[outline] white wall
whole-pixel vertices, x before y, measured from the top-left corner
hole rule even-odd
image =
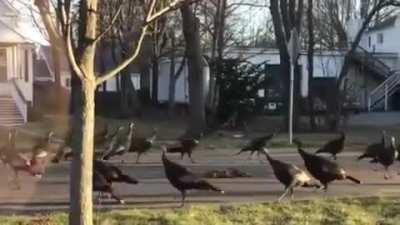
[[[343,52],[335,51],[316,51],[314,54],[314,69],[313,76],[322,78],[325,77],[338,77],[341,68],[343,64]],[[278,50],[267,50],[263,51],[259,49],[254,49],[249,51],[243,51],[239,50],[228,53],[226,57],[230,57],[235,58],[240,57],[246,59],[250,62],[254,64],[266,63],[272,65],[276,65],[280,64],[280,59]],[[302,69],[302,76],[300,82],[301,86],[300,90],[303,97],[306,97],[308,93],[308,63],[307,56],[305,52],[301,52],[299,57],[298,62]]]
[[[398,39],[399,39],[400,35],[400,27],[394,26],[396,27],[392,27],[380,30],[372,31],[369,32],[365,35],[367,40],[366,43],[367,44],[366,49],[371,52],[400,52],[400,43]],[[381,43],[378,42],[378,37],[379,33],[383,35],[383,42]],[[371,40],[371,42],[368,41],[369,37]]]
[[[170,60],[166,59],[160,62],[159,65],[158,99],[160,103],[168,102],[169,98],[169,87],[170,81],[169,77],[170,73]],[[175,101],[178,103],[188,103],[189,101],[188,74],[188,70],[187,65],[185,65],[179,77],[176,81],[175,90]],[[177,58],[175,61],[175,71],[177,71],[180,65],[182,58]]]

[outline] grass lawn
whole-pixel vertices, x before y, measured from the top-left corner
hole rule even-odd
[[[95,213],[95,224],[98,225],[235,225],[306,225],[395,225],[400,224],[400,199],[374,198],[366,198],[364,199],[331,199],[307,201],[302,201],[290,203],[241,204],[235,205],[218,206],[214,205],[203,205],[188,207],[181,209],[142,209],[134,210],[114,211],[99,213]],[[59,213],[55,214],[36,216],[6,216],[0,217],[0,224],[5,225],[62,225],[67,224],[67,215]]]

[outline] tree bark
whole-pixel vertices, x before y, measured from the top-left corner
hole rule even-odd
[[[345,55],[343,64],[341,69],[337,80],[336,85],[334,96],[333,109],[334,109],[333,118],[330,124],[330,130],[336,130],[339,128],[341,119],[343,102],[345,95],[346,90],[342,90],[343,83],[350,69],[351,63],[351,58],[355,52],[361,40],[363,34],[374,17],[379,11],[394,3],[387,2],[383,0],[379,0],[379,2],[369,11],[355,37],[351,44],[349,49]]]
[[[170,66],[169,77],[169,81],[168,104],[169,102],[168,109],[168,113],[169,117],[172,117],[174,115],[175,103],[176,82],[175,75],[175,56],[174,52],[172,52],[170,58]]]
[[[158,104],[158,87],[159,67],[158,60],[157,58],[153,58],[152,63],[152,101],[154,105]]]
[[[71,168],[71,178],[70,225],[93,225],[92,184],[93,155],[94,147],[93,142],[95,118],[95,106],[94,102],[96,85],[94,80],[84,80],[82,86],[82,96],[83,94],[81,121],[82,121],[81,132],[80,132],[82,141],[78,143],[81,150],[77,152],[76,157],[73,157]]]
[[[278,0],[270,0],[270,10],[272,18],[275,36],[276,42],[279,50],[280,64],[280,76],[282,76],[284,88],[283,97],[283,101],[286,109],[288,109],[289,98],[289,94],[287,90],[289,90],[290,70],[291,66],[290,65],[290,58],[287,47],[287,41],[286,37],[285,32],[289,32],[290,34],[290,30],[286,31],[288,29],[283,30],[283,28],[289,25],[283,26],[279,6]],[[286,22],[283,24],[289,24],[288,18],[283,17],[287,19],[282,19]],[[286,128],[288,123],[288,117],[286,116]],[[281,5],[286,11],[288,10]]]
[[[200,135],[204,131],[206,127],[205,106],[205,92],[204,88],[205,80],[202,69],[202,55],[200,43],[199,24],[199,20],[195,16],[191,8],[188,3],[184,3],[180,9],[181,10],[183,31],[186,44],[186,52],[188,61],[189,77],[189,100],[190,122],[187,133],[193,135]]]
[[[308,42],[307,61],[308,59],[308,87],[309,85],[308,92],[308,99],[309,117],[310,127],[313,132],[316,128],[316,125],[314,107],[314,94],[311,87],[313,79],[314,63],[314,48],[315,44],[314,35],[314,31],[313,10],[313,0],[308,0],[307,17]]]

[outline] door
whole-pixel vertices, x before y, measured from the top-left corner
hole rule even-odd
[[[6,49],[2,48],[0,48],[0,83],[4,83],[7,82],[7,58]]]

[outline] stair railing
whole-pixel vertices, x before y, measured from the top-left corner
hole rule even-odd
[[[15,102],[18,109],[23,118],[24,122],[27,122],[28,120],[28,107],[29,101],[27,101],[23,93],[20,88],[15,79],[11,79],[12,85],[11,91],[12,93],[12,97]]]

